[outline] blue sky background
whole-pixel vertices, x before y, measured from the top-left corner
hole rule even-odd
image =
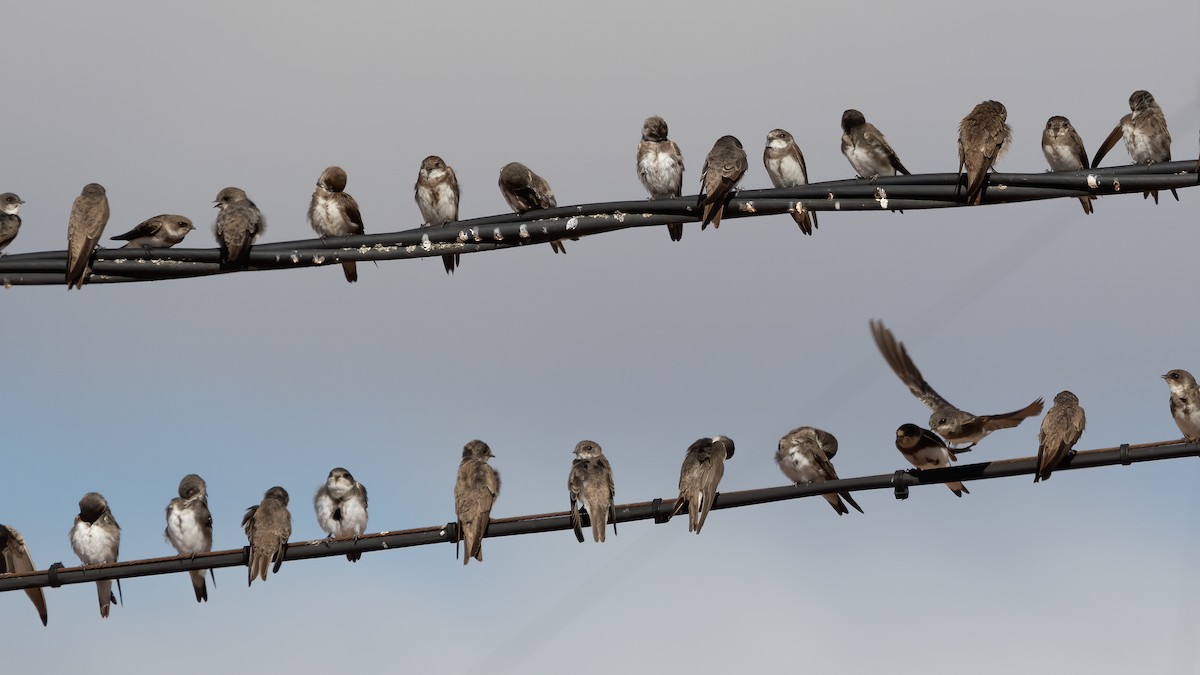
[[[619,502],[674,496],[683,451],[698,437],[724,433],[738,442],[722,486],[728,491],[784,484],[771,458],[780,435],[809,424],[839,436],[838,472],[847,477],[908,467],[892,445],[896,426],[929,417],[878,356],[866,321],[885,319],[940,394],[974,413],[1007,412],[1068,387],[1079,396],[1090,421],[1080,449],[1177,438],[1160,375],[1173,367],[1200,371],[1191,288],[1200,190],[1155,205],[1135,195],[1102,198],[1089,218],[1074,200],[923,212],[822,214],[816,236],[805,238],[786,215],[738,220],[672,244],[663,228],[630,230],[569,243],[566,257],[541,246],[466,257],[450,279],[437,259],[360,265],[360,283],[346,284],[338,267],[117,286],[16,288],[0,293],[6,350],[2,420],[7,461],[0,520],[22,530],[38,566],[76,562],[66,535],[85,491],[103,492],[123,528],[122,559],[171,555],[162,513],[182,475],[196,471],[208,481],[217,549],[244,546],[240,514],[277,483],[291,492],[295,541],[319,538],[310,498],[332,466],[345,466],[371,490],[370,532],[433,525],[453,519],[452,483],[463,443],[478,437],[491,444],[504,482],[496,517],[564,509],[572,447],[584,437],[600,442],[614,467]],[[984,98],[1005,102],[1015,139],[1001,171],[1044,171],[1039,135],[1049,115],[1069,116],[1092,153],[1122,115],[1135,88],[1152,91],[1168,116],[1177,159],[1197,156],[1200,69],[1194,57],[1200,5],[1155,1],[1087,10],[1023,0],[1004,4],[678,3],[385,5],[380,3],[22,3],[5,9],[5,137],[0,188],[25,198],[22,233],[7,252],[63,249],[70,202],[92,180],[108,188],[110,237],[161,211],[189,215],[199,227],[186,244],[211,246],[212,198],[225,186],[242,186],[268,217],[267,242],[312,236],[304,215],[316,179],[330,163],[346,168],[369,234],[418,226],[411,190],[422,157],[440,154],[459,174],[464,219],[507,211],[495,181],[504,163],[521,160],[549,180],[562,205],[644,197],[633,166],[642,119],[662,114],[685,155],[685,192],[695,194],[704,156],[719,135],[738,135],[752,160],[743,187],[770,186],[759,158],[770,128],[792,131],[817,182],[854,175],[838,149],[842,110],[860,108],[916,173],[954,171],[958,120]],[[838,517],[818,498],[714,513],[698,538],[683,524],[630,523],[604,545],[578,545],[569,533],[485,540],[485,563],[463,568],[447,545],[291,564],[248,590],[243,569],[220,570],[208,604],[196,605],[185,574],[130,580],[109,621],[99,619],[92,585],[49,591],[50,626],[43,629],[22,593],[0,594],[8,667],[45,672],[323,671],[348,665],[435,672],[757,672],[780,668],[946,672],[1198,672],[1200,527],[1195,460],[1059,473],[1043,485],[1026,478],[976,483],[961,501],[942,488],[917,488],[905,503],[882,491],[858,497],[867,514]],[[990,436],[965,461],[1035,454],[1038,420]],[[1129,161],[1122,146],[1105,163]]]

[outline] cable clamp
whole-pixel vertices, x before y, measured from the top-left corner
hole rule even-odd
[[[1132,460],[1129,454],[1130,447],[1128,443],[1125,443],[1119,446],[1119,458],[1121,465],[1128,466],[1132,464]]]
[[[61,562],[57,562],[49,566],[47,573],[48,573],[48,585],[52,588],[57,588],[61,586],[61,582],[58,576],[58,570],[64,568],[64,566]]]
[[[908,479],[910,476],[907,471],[899,470],[894,474],[892,483],[894,487],[894,495],[897,500],[906,500],[909,496],[909,483]]]

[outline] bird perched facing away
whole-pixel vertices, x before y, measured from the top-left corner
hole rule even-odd
[[[423,219],[422,227],[430,227],[458,221],[460,191],[455,172],[439,156],[431,155],[422,160],[414,190],[414,196]],[[447,274],[452,274],[460,263],[460,253],[442,255],[443,266]]]
[[[920,427],[914,424],[904,424],[896,430],[896,447],[915,468],[923,470],[949,467],[951,462],[957,461],[956,451],[948,448],[943,440],[929,430]],[[945,484],[959,498],[970,491],[959,481],[953,481]]]
[[[708,154],[702,167],[701,186],[697,207],[702,209],[702,231],[711,222],[718,229],[724,212],[726,201],[734,190],[748,168],[748,159],[739,140],[731,135],[725,135],[718,139]]]
[[[1123,138],[1129,155],[1135,164],[1149,164],[1157,162],[1167,162],[1171,160],[1171,138],[1163,112],[1151,94],[1143,89],[1132,93],[1129,99],[1130,113],[1125,115],[1101,145],[1091,163],[1091,167],[1095,168],[1117,141]],[[1155,203],[1158,204],[1158,190],[1144,191],[1144,197],[1153,196]],[[1177,201],[1179,200],[1176,190],[1172,188],[1171,192]]]
[[[616,535],[616,518],[614,502],[615,486],[612,469],[600,446],[593,441],[585,440],[578,443],[573,451],[575,455],[568,478],[568,489],[573,530],[578,541],[583,543],[582,521],[577,502],[582,501],[585,507],[592,527],[594,541],[604,543],[607,523],[611,520]]]
[[[79,514],[75,517],[74,524],[69,534],[72,549],[85,565],[103,564],[117,562],[120,542],[120,527],[114,518],[104,497],[98,493],[90,492],[82,497],[79,503]],[[112,580],[101,580],[96,582],[101,617],[108,618],[110,605],[117,602],[117,598],[112,594]],[[118,579],[118,592],[120,587]]]
[[[899,173],[909,176],[910,172],[903,166],[897,155],[884,136],[874,125],[867,123],[863,114],[855,109],[846,109],[842,115],[841,124],[843,131],[841,139],[841,151],[859,177],[874,180],[881,176],[887,177],[894,176]]]
[[[500,478],[498,472],[487,461],[494,456],[486,443],[480,440],[472,440],[464,446],[455,484],[455,504],[457,519],[458,540],[464,543],[463,565],[467,564],[472,557],[482,562],[482,541],[490,521],[490,514],[500,490]]]
[[[104,187],[96,183],[90,183],[84,187],[80,196],[74,200],[68,224],[68,234],[66,280],[68,289],[74,288],[81,289],[91,272],[90,261],[102,234],[109,217],[109,206]]]
[[[721,436],[698,439],[688,448],[681,469],[679,484],[679,494],[672,515],[679,514],[686,504],[689,516],[689,531],[699,534],[717,495],[717,489],[724,472],[724,463],[734,455],[735,445],[731,438]]]
[[[0,195],[0,253],[17,237],[22,222],[19,213],[21,206],[25,203],[15,193],[7,192]]]
[[[967,174],[966,193],[966,203],[976,205],[981,204],[987,181],[987,173],[1007,151],[1011,143],[1011,127],[1006,123],[1007,111],[1004,105],[996,101],[987,100],[977,105],[960,123],[958,140],[960,188],[964,166]]]
[[[9,574],[16,574],[35,571],[36,568],[32,560],[22,535],[13,527],[0,524],[0,575]],[[48,613],[44,595],[42,588],[28,588],[25,592],[35,607],[44,626],[48,623]]]
[[[244,265],[252,245],[266,229],[265,220],[258,208],[248,197],[245,191],[236,187],[227,187],[220,191],[214,201],[214,207],[219,209],[214,225],[214,233],[220,249],[220,258],[223,265],[235,264]]]
[[[1190,443],[1200,443],[1200,387],[1190,372],[1180,369],[1173,369],[1161,377],[1167,382],[1170,389],[1170,410],[1175,421],[1185,440]]]
[[[668,125],[662,117],[652,115],[644,121],[641,138],[637,146],[636,165],[639,180],[647,191],[652,199],[676,198],[681,195],[683,174],[685,169],[681,151],[676,143],[668,139]],[[667,223],[669,235],[672,241],[681,241],[683,230],[683,222]]]
[[[952,447],[969,443],[967,450],[993,431],[1018,426],[1024,418],[1040,414],[1044,403],[1040,397],[1023,409],[996,415],[974,415],[959,409],[944,399],[926,382],[904,347],[880,321],[872,320],[870,326],[877,346],[888,364],[913,394],[932,410],[928,424]],[[953,452],[964,452],[963,448]]]
[[[365,233],[358,204],[352,196],[344,191],[348,180],[347,173],[339,166],[330,166],[324,170],[319,178],[308,209],[308,220],[314,231],[323,239],[327,237],[344,237]],[[358,279],[356,261],[346,260],[342,264],[346,281],[354,284]]]
[[[513,162],[504,166],[501,170],[498,183],[502,195],[514,212],[522,213],[532,210],[555,208],[557,204],[555,196],[546,180],[521,163]],[[565,253],[565,244],[560,240],[550,241],[554,253]]]
[[[178,496],[170,501],[166,509],[166,526],[165,535],[180,555],[193,555],[212,551],[212,519],[207,502],[206,482],[197,474],[188,474],[181,479],[178,488]],[[205,580],[205,570],[188,570],[197,602],[208,601]]]
[[[292,531],[292,520],[288,509],[289,495],[285,489],[275,485],[267,491],[259,505],[249,507],[244,514],[242,525],[249,541],[248,573],[248,587],[257,578],[265,581],[272,562],[275,563],[272,572],[277,573],[284,559],[288,541]]]
[[[111,237],[110,240],[122,240],[128,242],[121,248],[169,248],[182,242],[188,233],[195,229],[191,220],[184,216],[172,214],[160,214],[148,219],[137,225],[128,232]]]
[[[830,433],[820,429],[805,426],[794,429],[780,439],[775,459],[782,473],[790,480],[798,485],[839,479],[830,460],[836,455],[838,446],[836,438]],[[848,509],[842,499],[862,514],[862,510],[848,491],[822,495],[839,516],[848,513]]]
[[[1085,414],[1077,398],[1072,392],[1065,390],[1055,396],[1053,405],[1042,421],[1039,434],[1038,466],[1034,482],[1048,479],[1055,468],[1073,452],[1073,447],[1083,433],[1085,426]]]
[[[344,538],[353,537],[355,541],[365,532],[368,520],[368,500],[366,488],[360,483],[344,468],[338,467],[331,470],[324,485],[319,488],[314,497],[314,507],[319,526],[330,538]],[[356,563],[361,557],[361,551],[353,551],[347,554],[347,559]]]
[[[1054,116],[1048,119],[1042,138],[1042,151],[1052,171],[1070,171],[1088,168],[1087,154],[1079,135],[1066,117]],[[1092,199],[1088,196],[1080,196],[1079,200],[1086,215],[1093,213]]]
[[[763,162],[770,179],[775,188],[795,187],[809,184],[805,161],[803,155],[791,134],[783,129],[774,129],[768,133],[766,145],[764,149]],[[810,235],[817,226],[817,215],[806,209],[802,202],[797,201],[791,216],[804,234]]]

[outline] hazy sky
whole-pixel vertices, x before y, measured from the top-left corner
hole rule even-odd
[[[721,487],[736,490],[785,484],[772,459],[778,438],[796,425],[816,425],[839,436],[838,472],[847,477],[908,468],[892,445],[896,426],[929,416],[885,365],[869,337],[868,318],[885,319],[941,394],[974,413],[1007,412],[1068,387],[1079,396],[1090,422],[1079,449],[1177,438],[1160,375],[1173,367],[1200,372],[1195,313],[1179,304],[1194,276],[1200,189],[1156,206],[1136,195],[1101,198],[1088,218],[1075,200],[922,212],[822,214],[815,237],[803,237],[787,215],[738,220],[670,243],[665,228],[635,229],[569,243],[566,257],[545,246],[468,256],[449,278],[437,258],[361,265],[355,286],[335,267],[140,284],[0,291],[5,345],[3,427],[8,464],[0,520],[23,531],[38,567],[77,562],[66,537],[81,494],[102,491],[123,528],[122,559],[170,556],[162,511],[186,472],[207,478],[218,549],[244,546],[240,515],[276,483],[291,491],[295,541],[319,538],[310,498],[331,467],[346,466],[371,490],[371,532],[452,521],[452,484],[464,442],[486,439],[504,482],[496,517],[564,510],[571,449],[585,437],[601,443],[615,468],[618,502],[674,497],[683,450],[699,436],[730,435],[738,444]],[[1048,116],[1069,116],[1093,154],[1139,88],[1153,92],[1167,115],[1177,159],[1197,156],[1200,4],[1176,1],[1136,5],[1069,9],[1053,3],[594,3],[396,4],[374,3],[15,3],[5,9],[5,135],[0,188],[25,198],[23,231],[7,252],[63,249],[70,202],[92,180],[108,188],[111,236],[158,212],[179,212],[197,221],[188,246],[211,246],[212,200],[224,186],[242,186],[268,217],[267,242],[312,236],[304,215],[316,179],[330,163],[346,168],[369,233],[410,229],[421,221],[411,193],[421,158],[438,153],[458,172],[464,219],[507,211],[495,183],[502,164],[521,160],[550,181],[562,205],[644,197],[633,160],[643,118],[662,114],[685,155],[685,191],[695,194],[704,156],[719,135],[738,135],[752,160],[743,187],[769,186],[759,158],[770,128],[792,131],[817,182],[854,175],[838,149],[842,110],[862,109],[914,172],[954,171],[957,122],[981,99],[1006,103],[1015,139],[1001,171],[1044,171],[1039,135]],[[447,544],[294,564],[247,590],[244,568],[220,570],[208,604],[195,604],[186,574],[125,581],[123,605],[102,622],[90,584],[50,590],[47,629],[21,593],[0,594],[6,670],[201,673],[279,669],[301,674],[342,667],[429,672],[762,672],[772,669],[953,672],[1199,672],[1200,465],[1190,460],[1060,473],[1038,486],[1026,477],[976,483],[961,501],[941,487],[916,488],[904,503],[881,491],[857,497],[867,513],[839,517],[819,498],[714,513],[698,538],[683,523],[629,523],[603,545],[578,545],[569,532],[484,541],[485,563],[463,568]],[[987,438],[965,461],[1035,454],[1038,419]],[[1119,146],[1107,163],[1129,161]]]

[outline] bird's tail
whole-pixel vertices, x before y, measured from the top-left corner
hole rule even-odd
[[[197,602],[202,602],[208,599],[205,581],[205,570],[190,570],[189,573]]]
[[[956,496],[961,498],[965,494],[969,494],[969,491],[963,483],[958,481],[954,481],[946,483],[947,486]]]
[[[345,277],[347,282],[354,283],[358,281],[358,275],[355,261],[344,261],[342,264]]]

